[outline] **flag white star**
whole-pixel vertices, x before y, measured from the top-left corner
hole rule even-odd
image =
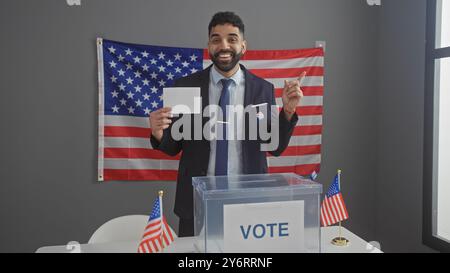
[[[113,113],[118,113],[120,108],[115,105],[112,107]]]
[[[174,63],[170,60],[169,60],[167,61],[166,62],[167,66],[172,66],[173,64]]]
[[[193,68],[191,69],[191,73],[194,73],[198,71],[197,69]]]
[[[125,70],[124,72],[121,68],[118,72],[119,74],[119,76],[124,76],[125,74]]]
[[[159,72],[165,72],[165,67],[161,65],[162,66],[157,67],[159,68]]]
[[[175,70],[176,73],[181,73],[181,69],[178,67],[176,67]]]
[[[118,93],[119,94],[115,89],[113,92],[111,92],[113,98],[116,97],[118,97]]]
[[[116,63],[114,61],[110,61],[112,62],[109,62],[110,66],[110,68],[116,68]]]
[[[145,93],[143,96],[144,100],[149,100],[150,96],[149,94]]]
[[[158,103],[155,101],[154,100],[151,104],[153,108],[157,108],[158,107]]]
[[[129,77],[125,80],[128,82],[126,83],[130,85],[134,83],[133,82],[134,80],[130,77]]]
[[[161,79],[159,82],[160,86],[165,86],[166,82],[165,81]]]
[[[142,67],[143,71],[148,71],[149,67],[147,64],[144,64]]]
[[[143,58],[147,58],[149,55],[149,53],[145,51],[141,53],[143,57]]]
[[[137,55],[134,59],[133,57],[135,63],[140,63],[141,59],[141,57],[140,59]]]
[[[182,63],[183,67],[188,67],[189,65],[189,63],[185,61]]]
[[[117,79],[114,75],[111,77],[111,82],[114,83],[116,83]]]
[[[186,73],[182,75],[184,76],[182,77],[185,77],[189,74]]]
[[[134,114],[135,107],[134,109],[131,105],[128,109],[128,110],[130,114]]]
[[[147,115],[149,115],[151,111],[147,106],[144,110],[144,113]]]
[[[136,92],[141,92],[141,90],[142,88],[138,85],[134,87]]]
[[[141,73],[139,71],[135,71],[137,72],[134,72],[135,76],[135,78],[140,78],[141,77]]]
[[[122,91],[125,91],[126,86],[122,83],[119,85],[119,89]]]
[[[158,55],[159,59],[164,59],[165,58],[165,54],[162,52],[159,54]]]
[[[157,93],[158,89],[158,87],[157,89],[154,85],[151,89],[152,91],[152,93]]]
[[[142,103],[144,102],[140,101],[140,99],[136,100],[138,101],[135,101],[137,107],[142,107]]]
[[[133,99],[134,97],[134,95],[131,91],[127,93],[128,99]]]
[[[142,81],[144,86],[148,86],[149,85],[149,81],[146,79],[145,79]]]
[[[160,95],[159,98],[160,101],[164,100],[163,99],[163,95]]]
[[[121,105],[126,105],[126,101],[123,97],[120,101]]]
[[[170,71],[168,75],[167,73],[167,76],[168,80],[173,80],[174,76],[174,74],[173,76],[171,72]]]
[[[111,46],[107,49],[111,52],[110,53],[114,54],[116,50],[113,46]]]
[[[130,64],[132,63],[128,63],[126,64],[127,70],[130,70],[134,67]]]
[[[182,57],[178,52],[176,55],[174,55],[175,60],[181,60],[181,56]]]
[[[150,60],[150,62],[152,65],[156,65],[157,63],[157,62],[154,58]]]
[[[190,56],[191,61],[193,62],[197,60],[197,56],[194,54]]]
[[[125,51],[126,55],[132,55],[132,52],[129,48]]]
[[[124,57],[120,54],[118,57],[119,61],[121,62],[126,58]]]
[[[151,78],[153,79],[157,79],[157,74],[154,72],[153,71],[151,75],[150,73]]]

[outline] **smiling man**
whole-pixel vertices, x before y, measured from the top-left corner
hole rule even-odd
[[[175,140],[171,134],[171,127],[174,123],[170,108],[163,108],[150,113],[150,121],[152,132],[151,141],[152,147],[172,156],[176,155],[182,151],[178,172],[175,206],[174,212],[180,217],[178,237],[194,235],[193,198],[192,177],[199,176],[237,175],[244,174],[266,173],[268,169],[267,164],[266,151],[261,150],[262,138],[240,140],[224,138],[210,141],[204,138],[200,140],[185,139]],[[250,105],[275,105],[274,85],[254,75],[243,66],[238,63],[247,50],[247,43],[244,36],[244,25],[240,17],[232,12],[218,12],[213,17],[208,27],[208,51],[213,64],[204,70],[180,79],[175,82],[175,87],[201,87],[202,111],[209,105],[218,105],[224,114],[223,135],[227,136],[227,106],[240,106],[246,107]],[[294,128],[298,120],[295,110],[303,95],[300,86],[300,79],[289,82],[285,81],[282,99],[283,107],[278,118],[278,126],[271,129],[278,130],[279,141],[278,147],[269,153],[278,157],[287,147]],[[248,133],[248,123],[238,119],[235,125],[243,127],[243,131]],[[259,122],[270,122],[270,113],[264,121],[264,116],[258,116]],[[203,125],[209,120],[203,118]],[[245,119],[253,119],[247,115]]]

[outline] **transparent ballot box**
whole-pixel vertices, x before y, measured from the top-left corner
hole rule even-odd
[[[322,191],[322,185],[297,175],[288,173],[289,174],[259,174],[253,175],[193,177],[194,196],[195,246],[199,252],[215,253],[276,252],[286,253],[291,252],[320,252],[320,195]]]

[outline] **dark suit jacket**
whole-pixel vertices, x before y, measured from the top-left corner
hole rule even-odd
[[[158,142],[152,135],[151,140],[152,147],[172,156],[176,155],[182,151],[178,172],[176,196],[174,212],[181,218],[189,219],[193,217],[193,196],[192,177],[201,176],[206,176],[209,164],[210,148],[210,143],[207,139],[197,140],[184,140],[176,141],[172,138],[170,133],[171,127],[164,130],[161,142]],[[245,78],[244,108],[250,104],[256,105],[263,103],[268,103],[270,111],[270,105],[275,105],[274,86],[270,83],[263,79],[258,77],[251,73],[241,65]],[[260,145],[262,141],[258,138],[257,140],[242,140],[243,172],[247,174],[267,173],[267,165],[266,152],[260,151]],[[186,77],[177,80],[174,85],[176,87],[200,87],[202,99],[202,111],[209,103],[209,92],[210,66],[206,69]],[[285,117],[284,113],[280,113],[279,118],[279,145],[277,150],[270,152],[273,156],[279,156],[287,147],[294,128],[298,121],[298,117],[295,113],[290,122]],[[206,117],[202,118],[203,125],[210,119]],[[245,129],[246,133],[248,137],[248,128]],[[270,112],[267,119],[270,122]],[[245,121],[246,127],[249,123]]]

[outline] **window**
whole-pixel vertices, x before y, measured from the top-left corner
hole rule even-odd
[[[424,179],[423,236],[424,244],[441,251],[450,252],[450,0],[433,0],[427,2],[427,32],[426,65],[425,110],[424,145]]]

